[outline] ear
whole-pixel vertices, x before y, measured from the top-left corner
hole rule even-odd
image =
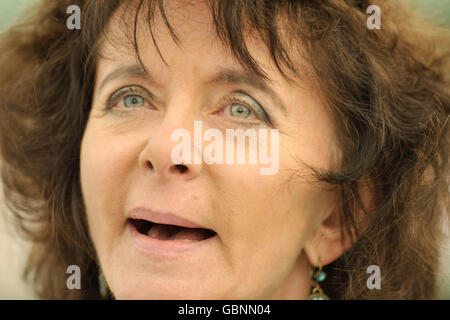
[[[342,218],[336,202],[335,208],[326,216],[325,216],[317,229],[310,238],[304,248],[306,254],[311,264],[317,267],[321,264],[323,266],[329,264],[337,259],[352,246],[350,235],[346,234],[343,240],[341,237],[342,228],[340,222]],[[361,202],[367,212],[371,212],[374,207],[371,184],[366,180],[360,180],[357,184],[357,188],[360,196]],[[368,226],[366,217],[364,213],[363,209],[359,203],[355,203],[353,215],[354,214],[356,223],[360,231],[364,232]],[[355,230],[352,228],[351,233],[355,239]]]

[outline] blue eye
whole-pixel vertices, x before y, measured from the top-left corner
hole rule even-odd
[[[139,86],[128,86],[122,88],[118,90],[108,99],[106,108],[109,109],[116,106],[117,107],[125,109],[129,109],[147,107],[152,107],[148,100],[151,99],[151,94],[145,89]]]
[[[120,101],[118,106],[129,107],[141,107],[145,105],[145,99],[141,96],[133,94],[134,95],[128,95],[126,96]]]
[[[224,111],[225,114],[233,118],[241,123],[245,123],[254,124],[258,121],[263,121],[270,125],[271,123],[269,116],[261,105],[254,99],[243,91],[237,91],[228,96],[225,98],[225,102],[227,105]]]
[[[235,117],[240,118],[246,119],[248,118],[252,115],[252,111],[248,108],[240,104],[232,104],[230,108],[230,114]]]

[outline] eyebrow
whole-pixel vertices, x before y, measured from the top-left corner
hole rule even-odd
[[[127,65],[123,66],[117,68],[111,72],[104,78],[99,86],[99,92],[107,83],[119,78],[142,78],[150,82],[155,83],[154,79],[151,76],[144,68],[136,64],[131,65]]]
[[[235,85],[238,84],[249,86],[268,94],[284,113],[287,113],[287,110],[281,99],[275,91],[268,85],[266,81],[261,78],[257,75],[252,73],[226,68],[221,68],[213,77],[206,81],[206,84],[216,84],[223,83]],[[141,66],[136,64],[132,64],[119,67],[110,73],[104,78],[99,86],[99,91],[109,82],[119,78],[142,78],[158,87],[158,85],[154,78]]]

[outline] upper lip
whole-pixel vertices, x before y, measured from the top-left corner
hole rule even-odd
[[[129,219],[146,220],[154,223],[161,224],[166,224],[179,226],[189,228],[199,228],[206,229],[206,228],[196,223],[172,213],[166,212],[155,211],[151,209],[143,207],[137,207],[129,211],[128,216]]]

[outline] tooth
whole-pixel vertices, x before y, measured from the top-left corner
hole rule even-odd
[[[148,231],[147,235],[153,238],[156,238],[160,240],[168,240],[169,238],[169,233],[166,227],[159,225],[155,225]]]
[[[158,230],[157,232],[156,228],[152,227],[147,233],[147,236],[149,236],[153,238],[157,238],[158,234]]]

